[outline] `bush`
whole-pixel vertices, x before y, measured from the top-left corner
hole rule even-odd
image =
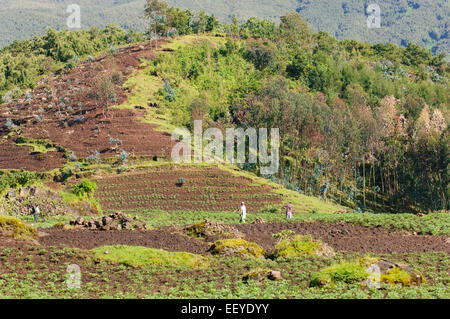
[[[130,155],[131,154],[125,151],[126,150],[121,150],[120,153],[119,158],[120,156],[120,160],[124,163],[128,160],[128,158]]]
[[[291,258],[305,256],[310,256],[315,255],[319,256],[323,255],[328,256],[333,256],[334,252],[332,248],[318,240],[314,240],[311,235],[304,236],[300,235],[296,235],[294,236],[285,238],[280,240],[275,246],[275,257]]]
[[[30,225],[27,224],[16,218],[7,216],[0,216],[0,236],[10,237],[18,239],[29,239],[34,240],[38,238],[38,233],[36,229]]]
[[[13,188],[25,187],[33,184],[43,177],[43,175],[38,173],[31,172],[25,171],[14,171],[0,175],[0,195],[1,195],[10,189]]]
[[[100,157],[100,153],[97,151],[95,151],[94,154],[91,155],[86,158],[87,162],[89,162],[98,161]]]
[[[97,184],[94,182],[87,179],[84,179],[82,182],[76,185],[72,186],[72,192],[81,198],[87,198],[92,197],[94,193],[97,188]]]
[[[368,278],[370,274],[366,270],[366,266],[357,262],[343,262],[323,269],[313,275],[310,284],[311,287],[320,286],[324,286],[330,284],[335,284],[340,282],[349,284],[353,283],[360,282]]]
[[[294,233],[294,231],[290,230],[284,230],[278,233],[272,234],[272,237],[281,241],[282,240],[289,238],[289,236],[293,235]]]
[[[235,255],[245,257],[251,257],[264,258],[265,252],[258,244],[241,239],[225,239],[216,241],[211,247],[210,250],[213,254],[215,254],[227,256],[231,256]]]

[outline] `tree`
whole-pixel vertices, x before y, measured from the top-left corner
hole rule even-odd
[[[168,5],[165,1],[157,0],[146,0],[145,11],[144,16],[149,20],[150,24],[149,28],[147,32],[150,34],[154,33],[159,36],[167,34],[168,28],[167,19],[166,14],[168,9]]]
[[[236,15],[237,14],[233,14],[232,21],[230,26],[231,34],[234,36],[238,36],[239,34],[239,21]]]
[[[298,13],[290,12],[285,15],[281,16],[281,20],[280,29],[281,36],[289,45],[294,46],[302,46],[306,44],[311,40],[312,32],[308,25],[301,17]]]

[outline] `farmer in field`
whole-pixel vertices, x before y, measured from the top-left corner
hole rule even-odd
[[[289,203],[285,205],[284,204],[284,208],[286,208],[286,219],[292,219],[293,211],[293,205],[291,202]]]
[[[241,218],[240,221],[241,223],[245,223],[246,217],[246,207],[244,202],[241,202],[240,213]]]
[[[34,221],[37,222],[40,214],[40,210],[38,206],[34,206],[32,209],[32,213],[34,216]]]

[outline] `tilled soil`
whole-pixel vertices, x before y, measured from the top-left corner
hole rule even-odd
[[[237,229],[245,233],[247,240],[256,242],[264,248],[270,251],[274,248],[275,240],[271,235],[286,229],[290,229],[296,233],[304,235],[310,234],[316,239],[320,239],[329,245],[337,251],[358,252],[390,253],[395,252],[418,252],[443,251],[450,254],[450,244],[446,243],[447,236],[421,236],[389,231],[382,228],[374,228],[346,223],[328,224],[317,222],[306,222],[293,224],[279,223],[253,224],[245,225],[236,225]]]
[[[372,228],[342,223],[329,225],[319,222],[299,223],[294,224],[278,223],[235,225],[238,230],[245,234],[245,239],[259,244],[269,252],[273,251],[276,240],[271,235],[282,230],[289,229],[303,235],[310,234],[315,238],[319,238],[339,252],[350,252],[397,253],[442,251],[450,254],[450,244],[446,243],[447,236],[421,236],[392,232],[379,228]],[[101,231],[79,230],[60,230],[48,229],[42,230],[49,235],[40,237],[39,241],[41,245],[51,246],[64,245],[86,249],[92,248],[104,245],[135,245],[163,249],[170,251],[184,251],[194,253],[206,253],[211,244],[201,239],[191,238],[183,234],[174,227],[167,227],[156,230],[144,231]]]
[[[188,167],[187,166],[166,166],[147,168],[138,172],[116,174],[95,178],[98,187],[95,193],[104,211],[126,211],[144,209],[171,211],[177,210],[194,211],[237,211],[236,202],[244,201],[250,209],[257,211],[269,205],[277,205],[281,207],[283,195],[271,193],[272,187],[265,185],[252,185],[252,179],[241,176],[236,176],[217,167]],[[178,183],[180,178],[184,178],[185,182],[182,186]]]
[[[174,228],[164,228],[162,229],[143,231],[131,230],[111,231],[89,230],[63,230],[45,229],[41,231],[49,235],[40,236],[39,241],[40,245],[51,246],[65,245],[69,247],[74,247],[84,249],[90,249],[101,246],[108,245],[118,245],[143,246],[152,248],[163,249],[169,251],[182,251],[201,254],[206,252],[210,245],[202,240],[194,239],[180,233]]]
[[[20,126],[23,137],[52,141],[73,152],[78,157],[86,157],[98,151],[101,157],[118,157],[121,148],[135,156],[168,157],[174,142],[169,134],[154,130],[156,125],[141,122],[139,118],[145,114],[146,105],[136,105],[134,110],[105,109],[114,104],[119,105],[127,100],[128,90],[124,89],[122,84],[141,64],[141,58],[152,59],[155,51],[150,42],[141,44],[129,46],[112,55],[105,55],[91,62],[80,63],[73,69],[64,71],[59,76],[51,75],[41,80],[28,98],[22,97],[3,105],[0,110],[0,138],[5,138],[9,132],[5,125],[9,118],[15,126]],[[12,139],[0,141],[0,168],[7,169],[49,170],[63,166],[66,161],[62,153],[50,152],[43,154],[31,154],[29,147],[16,145]],[[98,97],[99,83],[116,76],[118,80],[111,80],[109,91],[109,95],[114,96],[115,100]],[[120,139],[119,145],[111,145],[110,138]]]

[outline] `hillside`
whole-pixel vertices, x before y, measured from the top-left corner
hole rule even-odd
[[[446,299],[450,294],[448,267],[450,244],[449,193],[449,63],[417,45],[400,46],[337,40],[323,32],[314,32],[296,12],[281,16],[278,24],[252,17],[241,24],[221,24],[212,16],[200,14],[197,22],[188,20],[189,13],[156,3],[150,14],[169,17],[152,23],[161,37],[156,41],[114,25],[73,32],[49,29],[41,37],[15,42],[0,52],[0,298],[93,299],[183,299],[191,304],[189,299],[285,299]],[[251,136],[242,163],[229,163],[218,137],[231,128],[258,129],[258,147],[251,147]],[[230,154],[237,157],[248,141],[235,136]],[[189,161],[180,164],[175,158],[181,147],[197,145],[197,150],[188,149],[181,155]],[[180,305],[163,309],[171,317],[180,317]],[[269,175],[260,169],[272,164],[279,169]],[[190,138],[192,133],[202,134],[202,142]],[[258,158],[255,164],[249,157],[254,149]],[[192,159],[199,147],[203,157]],[[272,132],[279,128],[280,144]],[[195,127],[201,121],[202,131]]]
[[[214,14],[223,22],[230,22],[234,13],[241,22],[253,16],[278,21],[280,16],[289,11],[296,11],[316,30],[323,30],[339,39],[352,39],[360,41],[379,42],[389,42],[405,46],[411,41],[437,53],[450,53],[448,29],[448,19],[450,12],[448,2],[443,0],[435,1],[430,0],[420,1],[398,1],[386,0],[378,1],[382,12],[382,28],[371,30],[366,27],[365,3],[358,0],[320,0],[316,1],[282,0],[275,1],[261,0],[232,1],[224,0],[171,0],[167,2],[177,7],[197,11],[203,8],[207,14]],[[0,26],[3,31],[0,40],[0,47],[17,40],[21,40],[31,36],[44,34],[47,25],[61,30],[65,28],[67,15],[64,9],[75,1],[67,0],[44,0],[40,1],[26,0],[0,0]],[[133,28],[137,31],[144,31],[146,24],[142,18],[145,0],[80,0],[76,2],[82,7],[82,24],[84,29],[94,25],[101,27],[113,23],[125,28]]]

